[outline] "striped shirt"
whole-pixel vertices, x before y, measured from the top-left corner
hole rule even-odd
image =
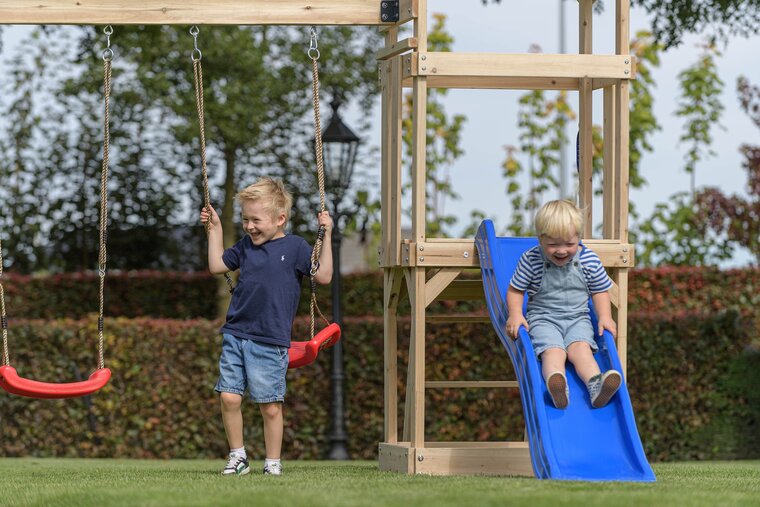
[[[535,295],[540,289],[545,267],[546,260],[539,245],[523,252],[510,282],[511,286],[520,291],[528,291],[528,295]],[[589,292],[593,294],[607,291],[612,287],[612,282],[604,269],[600,259],[595,252],[581,245],[579,259]]]

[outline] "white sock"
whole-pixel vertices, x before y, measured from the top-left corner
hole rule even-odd
[[[266,458],[265,461],[265,467],[267,466],[274,465],[272,464],[280,465],[281,461],[280,459],[272,459]]]
[[[233,455],[245,458],[247,458],[245,447],[241,447],[241,448],[230,449],[230,455]]]

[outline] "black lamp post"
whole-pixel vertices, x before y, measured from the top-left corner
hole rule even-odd
[[[341,295],[341,246],[342,240],[341,219],[348,214],[340,209],[340,205],[349,187],[355,164],[357,150],[360,140],[342,120],[338,112],[341,102],[336,94],[331,102],[332,114],[329,123],[321,134],[322,139],[325,176],[325,186],[332,196],[334,228],[332,234],[333,266],[332,293],[333,321],[343,329]],[[349,460],[347,448],[347,434],[345,426],[344,394],[343,345],[345,333],[342,340],[332,348],[332,363],[331,386],[332,395],[331,408],[331,428],[328,436],[330,444],[328,459],[335,460]]]

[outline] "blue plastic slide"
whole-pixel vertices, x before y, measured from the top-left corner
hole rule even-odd
[[[519,385],[534,472],[537,478],[546,479],[604,481],[656,481],[655,476],[645,456],[636,426],[628,390],[625,381],[607,406],[597,409],[592,408],[586,388],[575,372],[571,364],[567,364],[567,377],[570,390],[570,404],[564,411],[554,407],[543,380],[540,365],[535,356],[528,333],[522,327],[518,340],[512,340],[506,333],[507,310],[506,295],[510,279],[522,252],[538,244],[535,238],[496,237],[493,224],[489,219],[480,225],[476,238],[487,305],[492,323],[511,359]],[[609,369],[622,370],[612,335],[606,331],[602,337],[597,337],[599,349],[595,357],[602,371]],[[592,321],[596,330],[596,318],[589,300]]]

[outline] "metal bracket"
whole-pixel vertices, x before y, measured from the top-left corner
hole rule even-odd
[[[400,11],[399,0],[382,0],[381,5],[380,18],[382,22],[398,22],[400,18]]]

